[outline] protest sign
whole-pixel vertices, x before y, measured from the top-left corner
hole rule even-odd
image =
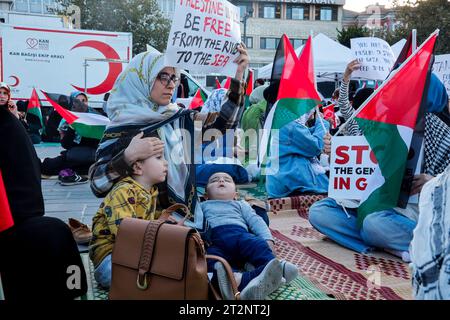
[[[332,147],[330,163],[330,178],[328,194],[330,198],[339,199],[360,200],[367,186],[368,179],[373,173],[377,165],[376,159],[367,141],[364,136],[340,136],[332,138]]]
[[[234,77],[237,69],[237,64],[232,61],[239,55],[237,47],[241,41],[240,26],[240,12],[238,8],[225,0],[177,0],[165,57],[165,64],[189,70],[195,70],[196,73],[218,73],[232,77]]]
[[[435,61],[433,67],[433,71],[443,83],[445,86],[448,94],[450,95],[450,54],[446,54],[444,55],[436,55],[435,57]]]
[[[387,42],[379,38],[365,37],[360,38],[355,38],[351,39],[351,48],[354,55],[361,65],[360,69],[353,72],[353,77],[372,80],[385,80],[388,76],[395,62],[395,58],[391,48]]]

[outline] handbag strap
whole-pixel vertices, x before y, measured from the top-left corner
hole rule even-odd
[[[190,219],[191,215],[189,208],[185,205],[181,203],[177,203],[164,210],[163,211],[161,215],[158,219],[158,221],[164,221],[171,220],[170,217],[172,213],[176,211],[182,209],[185,213],[185,214],[184,218],[177,222],[178,225],[184,225],[185,221],[189,219]]]
[[[156,238],[159,228],[166,222],[163,220],[153,220],[148,223],[145,233],[143,244],[142,243],[141,257],[139,263],[139,268],[138,272],[137,285],[140,289],[145,290],[148,286],[146,274],[149,270],[153,255],[154,247],[156,242]]]
[[[226,272],[232,288],[233,294],[236,300],[240,300],[240,293],[231,267],[227,261],[223,258],[219,256],[213,255],[206,255],[206,259],[215,260],[216,260],[222,263]],[[215,293],[215,291],[213,288],[213,293]]]

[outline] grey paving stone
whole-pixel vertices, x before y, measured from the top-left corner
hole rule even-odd
[[[95,197],[90,188],[89,183],[72,186],[62,186],[57,182],[59,180],[51,179],[49,180],[42,180],[42,190],[44,198],[45,207],[47,216],[55,217],[67,222],[69,218],[74,218],[90,226],[92,222],[92,218],[97,211],[99,206],[103,199]],[[40,159],[57,156],[61,150],[61,147],[55,146],[36,146],[36,150]]]

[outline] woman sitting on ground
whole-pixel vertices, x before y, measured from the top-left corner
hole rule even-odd
[[[235,61],[238,65],[236,79],[232,79],[230,88],[222,101],[220,111],[203,114],[181,108],[171,102],[175,89],[179,82],[179,73],[176,68],[164,65],[164,55],[157,53],[146,52],[135,56],[128,66],[119,77],[112,91],[106,107],[111,124],[106,131],[97,152],[97,162],[90,169],[91,190],[100,197],[105,195],[117,181],[132,171],[131,164],[160,152],[164,149],[164,155],[168,162],[167,182],[159,186],[159,206],[168,207],[170,203],[185,203],[194,213],[200,229],[203,223],[201,212],[197,212],[197,198],[195,182],[194,144],[186,144],[187,140],[193,142],[194,132],[194,121],[200,121],[203,131],[213,127],[224,133],[226,129],[235,129],[243,113],[244,89],[243,75],[249,61],[246,49],[238,46],[240,54]],[[182,133],[191,135],[189,137],[182,137]]]

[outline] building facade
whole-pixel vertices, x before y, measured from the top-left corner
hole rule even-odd
[[[289,38],[295,49],[303,45],[309,35],[322,33],[333,39],[337,38],[337,30],[342,28],[343,7],[346,0],[279,0],[275,1],[265,0],[255,0],[251,1],[243,0],[232,0],[231,2],[240,8],[241,18],[241,34],[246,36],[246,42],[251,58],[251,67],[257,68],[272,62],[275,54],[275,51],[282,35],[286,34]]]
[[[355,12],[348,10],[344,10],[343,25],[344,28],[356,25],[360,27],[365,27],[370,30],[384,29],[390,31],[394,31],[399,24],[399,23],[396,19],[396,10],[393,8],[387,8],[383,5],[376,4],[367,6],[365,10],[361,13]]]
[[[0,0],[0,23],[4,23],[18,25],[63,28],[80,28],[80,11],[78,7],[74,6],[71,7],[73,14],[69,16],[58,15],[59,6],[56,0]]]
[[[6,10],[24,13],[43,14],[54,14],[57,7],[56,0],[11,0],[9,1],[0,1],[0,10]]]

